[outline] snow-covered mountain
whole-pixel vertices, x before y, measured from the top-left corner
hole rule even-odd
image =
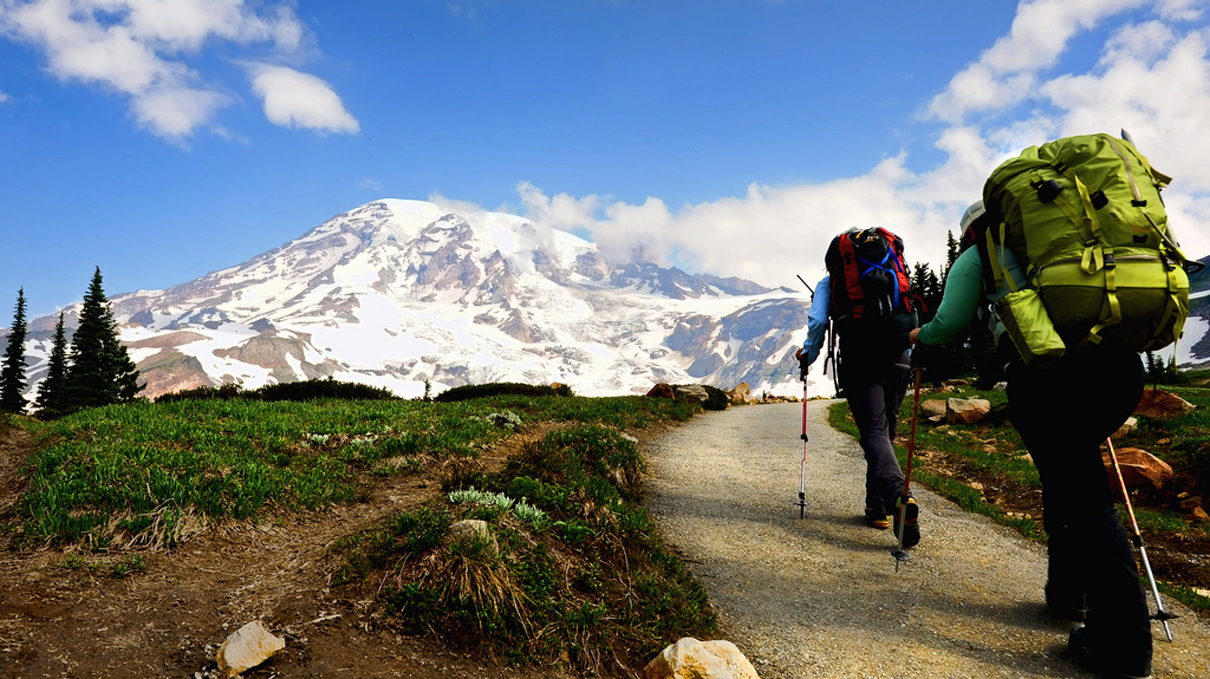
[[[1204,367],[1210,363],[1210,255],[1199,260],[1206,268],[1199,272],[1190,276],[1190,314],[1185,325],[1184,336],[1177,342],[1177,359],[1179,365]]]
[[[768,290],[747,281],[695,275],[642,262],[611,269],[593,244],[561,231],[544,230],[519,217],[500,213],[452,214],[427,201],[382,200],[342,213],[293,241],[247,262],[168,289],[111,296],[115,317],[151,396],[186,388],[234,382],[250,387],[326,376],[388,388],[402,396],[419,396],[430,381],[434,393],[455,385],[501,381],[567,384],[582,395],[642,393],[658,382],[712,384],[726,389],[747,381],[754,390],[788,394],[802,390],[792,353],[805,334],[808,297],[805,291]],[[31,392],[44,373],[55,316],[33,320],[27,348]],[[79,307],[70,307],[67,324],[71,328]]]

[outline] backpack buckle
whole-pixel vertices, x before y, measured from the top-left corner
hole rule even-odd
[[[1111,252],[1107,252],[1103,254],[1104,260],[1104,268],[1108,269],[1112,269],[1116,267],[1116,262],[1114,254]]]

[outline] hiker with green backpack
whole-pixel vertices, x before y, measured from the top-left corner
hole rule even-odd
[[[1128,679],[1150,676],[1152,652],[1149,610],[1128,536],[1117,512],[1099,447],[1135,410],[1143,390],[1141,351],[1159,349],[1177,340],[1188,312],[1187,262],[1170,231],[1159,192],[1169,181],[1126,141],[1102,134],[1064,138],[1029,149],[995,169],[985,184],[983,200],[971,206],[963,218],[963,250],[950,269],[936,318],[910,334],[911,342],[935,345],[958,339],[978,316],[996,325],[997,347],[1007,362],[1009,416],[1037,466],[1043,487],[1044,525],[1048,535],[1048,576],[1045,593],[1048,609],[1056,616],[1085,622],[1073,630],[1068,643],[1072,657],[1105,678]]]
[[[897,432],[897,418],[907,387],[910,370],[908,333],[916,324],[917,314],[900,237],[881,227],[863,229],[853,228],[833,238],[824,258],[828,273],[814,289],[808,317],[808,338],[796,353],[803,375],[820,354],[829,324],[839,339],[839,353],[830,356],[839,392],[846,398],[859,431],[859,442],[867,462],[864,515],[869,525],[880,530],[894,526],[894,532],[904,547],[913,547],[920,540],[917,502],[906,489],[904,475],[895,456],[893,442]]]

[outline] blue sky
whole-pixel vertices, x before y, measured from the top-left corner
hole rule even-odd
[[[813,0],[460,0],[454,1],[0,0],[0,324],[7,323],[21,286],[35,316],[80,300],[97,265],[109,294],[176,285],[274,248],[337,214],[378,198],[431,199],[461,210],[504,210],[589,237],[618,260],[637,249],[665,264],[787,287],[819,275],[829,237],[849,226],[880,224],[905,235],[909,261],[940,261],[946,235],[996,164],[1027,146],[1070,134],[1128,129],[1157,168],[1177,178],[1166,195],[1173,224],[1190,257],[1210,254],[1204,221],[1210,217],[1210,28],[1208,0],[944,0],[824,2]]]

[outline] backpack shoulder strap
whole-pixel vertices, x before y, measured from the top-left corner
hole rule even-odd
[[[852,240],[848,233],[843,233],[838,237],[839,265],[841,269],[840,274],[843,278],[843,285],[847,294],[850,311],[859,306],[864,299],[864,290],[861,283],[861,268],[859,258]]]

